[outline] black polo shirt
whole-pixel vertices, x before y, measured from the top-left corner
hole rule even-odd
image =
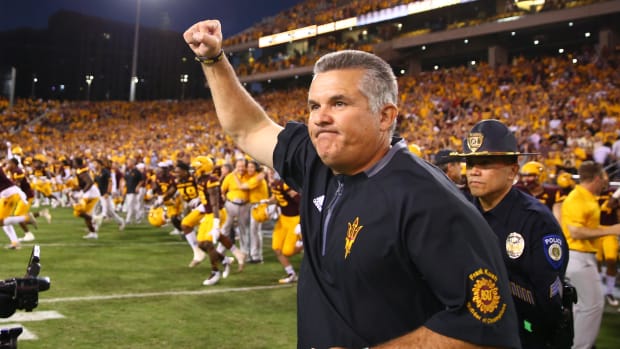
[[[102,168],[100,172],[100,173],[95,176],[95,182],[96,182],[99,189],[101,195],[105,195],[107,194],[109,189],[111,176],[110,171],[106,168]]]
[[[439,169],[412,155],[402,141],[394,143],[387,155],[372,170],[353,176],[335,176],[319,159],[310,141],[306,125],[290,122],[279,136],[274,155],[274,168],[290,186],[302,193],[301,218],[305,252],[300,271],[298,289],[298,348],[327,348],[333,346],[356,348],[376,345],[410,332],[423,325],[444,335],[483,345],[517,348],[519,344],[516,316],[509,289],[507,276],[494,234],[481,216]]]
[[[138,184],[143,180],[143,176],[141,172],[137,169],[136,168],[132,168],[132,169],[126,171],[124,176],[125,182],[126,193],[129,194],[135,194],[137,191]]]
[[[519,319],[521,342],[524,348],[544,348],[547,343],[553,341],[554,331],[561,317],[562,302],[561,297],[562,284],[568,261],[568,245],[557,221],[549,209],[536,198],[512,186],[508,193],[497,206],[482,214],[497,236],[500,249],[507,267],[513,296]],[[475,204],[482,213],[478,199],[474,199]]]

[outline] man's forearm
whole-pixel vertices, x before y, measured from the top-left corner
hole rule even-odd
[[[216,113],[223,130],[232,137],[235,142],[244,150],[244,144],[240,144],[244,139],[245,134],[250,132],[256,126],[265,121],[268,117],[264,111],[260,106],[249,94],[239,81],[233,68],[226,57],[223,57],[221,61],[211,65],[201,64],[204,73],[207,80],[214,103],[216,109]]]
[[[373,346],[369,349],[475,349],[486,348],[491,349],[496,347],[480,346],[439,334],[425,327],[421,327],[405,335],[376,346]],[[329,349],[347,349],[342,347],[333,347]]]
[[[371,347],[374,349],[402,349],[406,348],[411,349],[464,349],[487,348],[492,348],[477,345],[457,339],[445,336],[431,330],[426,327],[420,327],[414,331],[385,343],[383,344]]]
[[[620,224],[616,224],[611,226],[600,226],[596,228],[581,227],[569,226],[569,230],[572,238],[577,239],[586,239],[595,238],[608,235],[620,235]]]

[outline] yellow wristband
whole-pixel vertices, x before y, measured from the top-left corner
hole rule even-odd
[[[224,53],[223,49],[221,49],[219,53],[215,56],[211,57],[205,57],[197,56],[196,55],[195,60],[203,64],[208,65],[213,65],[223,59]]]

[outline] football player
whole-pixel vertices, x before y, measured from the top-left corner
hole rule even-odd
[[[605,287],[605,299],[608,305],[615,307],[619,306],[619,302],[614,295],[614,290],[616,281],[618,264],[617,266],[619,242],[618,236],[612,235],[606,235],[597,239],[597,250],[596,255],[599,271],[605,266],[605,273],[602,277]],[[598,197],[598,201],[601,209],[600,216],[600,226],[611,226],[619,223],[619,210],[620,189],[612,189],[608,188],[601,193]]]
[[[87,165],[82,157],[76,157],[73,162],[78,183],[78,189],[74,195],[77,201],[73,206],[73,212],[74,216],[83,218],[88,230],[88,234],[82,237],[85,239],[98,239],[98,226],[96,226],[93,220],[93,211],[100,198],[100,193],[95,183]]]
[[[32,215],[24,216],[17,216],[15,213],[17,206],[20,202],[27,203],[26,195],[24,193],[6,174],[0,165],[0,225],[2,225],[4,230],[10,241],[10,245],[6,247],[10,249],[19,249],[21,246],[14,229],[13,225],[23,222],[34,223],[34,218]]]
[[[18,159],[16,158],[12,158],[8,160],[7,174],[21,190],[26,194],[27,202],[19,201],[15,210],[15,216],[28,216],[31,214],[30,209],[34,196],[34,192],[31,187],[27,177],[24,172],[19,166]],[[28,225],[24,222],[18,223],[24,232],[24,237],[18,240],[22,242],[34,241],[36,236],[29,230]],[[51,215],[48,208],[46,208],[38,212],[32,213],[35,218],[41,216],[47,219],[47,223],[51,223]],[[37,221],[33,220],[34,224]]]
[[[183,203],[181,197],[177,193],[175,178],[171,173],[171,169],[173,164],[171,161],[164,161],[159,162],[155,173],[155,180],[153,184],[153,194],[156,198],[153,206],[151,209],[164,206],[166,214],[166,221],[170,221],[174,225],[174,230],[169,233],[172,235],[181,235],[181,222],[179,217],[181,213]]]
[[[225,211],[223,208],[224,201],[219,192],[220,183],[218,177],[212,174],[214,168],[212,160],[206,156],[198,156],[192,163],[198,187],[201,204],[194,209],[184,218],[182,223],[183,231],[186,235],[191,230],[199,223],[197,238],[199,247],[209,255],[212,269],[209,277],[203,281],[203,285],[208,286],[216,284],[222,277],[225,278],[229,275],[232,259],[215,250],[214,243],[219,242],[233,253],[238,260],[239,264],[239,270],[242,270],[245,260],[245,254],[232,243],[228,236],[220,234],[221,223],[225,221]],[[220,262],[224,267],[224,271],[220,273],[219,266]]]
[[[560,221],[561,205],[563,197],[560,190],[557,186],[545,183],[545,168],[542,163],[535,161],[530,161],[521,166],[519,178],[521,180],[515,186],[519,189],[532,195],[549,208],[558,222]]]
[[[181,160],[178,160],[175,169],[174,175],[176,180],[175,183],[176,190],[185,203],[185,207],[184,212],[192,210],[201,204],[201,200],[199,196],[199,191],[195,179],[190,173],[190,165]],[[203,261],[206,257],[206,253],[199,248],[196,233],[193,229],[186,233],[183,229],[183,224],[185,214],[182,213],[171,219],[174,225],[177,219],[181,231],[183,231],[187,242],[193,250],[193,258],[188,267],[194,267]]]
[[[272,193],[272,199],[277,205],[280,212],[273,231],[272,238],[272,248],[278,260],[286,272],[286,276],[277,281],[282,284],[297,282],[297,275],[293,267],[288,258],[302,251],[300,224],[300,213],[299,209],[300,199],[300,195],[281,180],[275,171],[270,171],[269,179],[269,183]]]

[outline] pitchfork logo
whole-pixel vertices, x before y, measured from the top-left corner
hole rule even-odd
[[[358,234],[363,227],[363,226],[359,225],[359,217],[356,217],[356,218],[353,223],[348,222],[348,227],[346,236],[345,247],[345,253],[344,258],[346,259],[349,255],[351,251],[352,246],[356,239]]]

